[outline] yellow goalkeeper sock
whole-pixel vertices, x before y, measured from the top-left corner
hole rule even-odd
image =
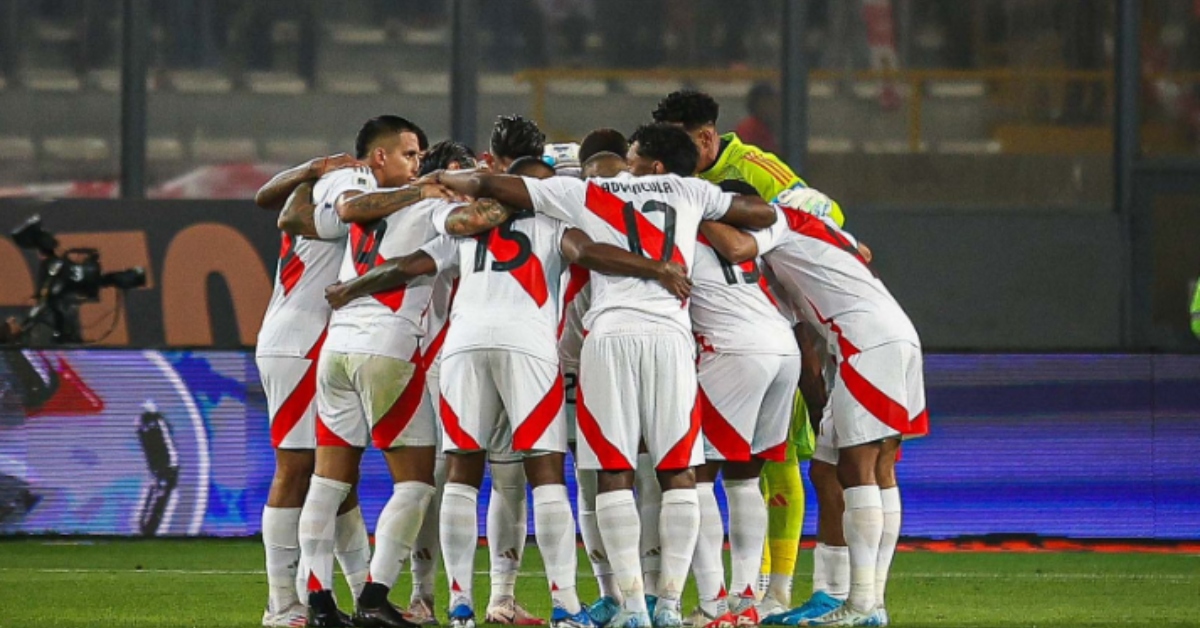
[[[780,463],[769,463],[764,466],[763,473],[765,484],[770,490],[768,501],[768,540],[763,572],[771,575],[766,593],[784,604],[790,606],[790,581],[795,568],[805,509],[804,494],[798,463],[793,460]]]

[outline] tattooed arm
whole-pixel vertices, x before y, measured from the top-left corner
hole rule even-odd
[[[292,236],[302,236],[312,238],[318,237],[314,216],[315,206],[311,197],[314,182],[306,181],[295,188],[287,200],[277,219],[277,225],[280,230]]]
[[[414,253],[403,257],[390,259],[380,264],[363,275],[347,281],[329,285],[325,290],[326,299],[333,309],[339,309],[356,298],[399,287],[420,276],[437,274],[437,266],[432,257],[424,251],[419,250]]]
[[[315,181],[325,174],[339,169],[357,166],[362,164],[345,153],[323,157],[319,157],[279,173],[259,189],[255,196],[255,204],[264,209],[280,210],[294,190],[302,183],[308,181]]]
[[[447,198],[451,195],[441,186],[433,184],[420,184],[368,193],[354,192],[345,192],[335,201],[335,209],[343,222],[365,224],[381,219],[427,198]]]
[[[446,218],[445,231],[449,235],[461,237],[469,237],[489,230],[505,222],[511,215],[513,211],[498,201],[490,198],[482,198],[473,202],[454,209]]]

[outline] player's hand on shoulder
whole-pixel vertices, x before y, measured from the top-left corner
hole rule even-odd
[[[664,288],[674,296],[682,301],[686,301],[690,296],[692,282],[688,276],[686,267],[674,262],[660,262],[657,280]]]
[[[319,178],[333,171],[361,166],[365,166],[364,163],[345,153],[339,153],[329,156],[316,158],[311,161],[309,167],[315,178]]]
[[[352,300],[344,283],[339,282],[330,285],[325,288],[325,298],[329,305],[335,310],[340,309]]]
[[[870,248],[862,242],[860,240],[857,244],[857,248],[860,254],[867,263],[871,263],[873,258],[873,254]]]

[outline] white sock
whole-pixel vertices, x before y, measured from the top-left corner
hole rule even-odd
[[[441,525],[440,529],[441,551],[450,588],[450,609],[462,603],[473,608],[473,581],[474,563],[478,539],[478,490],[468,485],[456,483],[446,483],[444,490],[440,513]]]
[[[826,593],[838,600],[845,601],[849,595],[851,578],[850,555],[848,546],[826,546],[826,573],[828,586]]]
[[[446,464],[444,458],[438,458],[435,467],[435,493],[426,511],[425,516],[413,547],[411,558],[412,588],[411,599],[433,600],[434,596],[434,589],[438,563],[440,559],[440,549],[439,526],[442,494],[446,480]]]
[[[730,590],[736,595],[753,600],[755,587],[761,568],[768,523],[768,514],[766,504],[763,498],[758,478],[738,480],[725,480],[724,485],[729,511],[729,540],[731,548],[731,567]]]
[[[660,524],[659,519],[662,507],[662,492],[652,458],[648,453],[640,453],[638,457],[635,474],[635,485],[637,492],[637,502],[642,528],[639,548],[643,573],[643,581],[646,594],[656,596],[660,594],[659,582],[662,562],[661,555]]]
[[[352,489],[350,484],[314,475],[311,479],[310,486],[300,517],[298,534],[305,574],[306,589],[310,592],[326,590],[332,590],[333,586],[335,528],[338,508]]]
[[[877,605],[884,605],[886,584],[890,568],[896,549],[901,527],[901,501],[898,486],[880,490],[883,518],[883,529],[876,567],[876,572],[875,576],[876,588],[875,592]]]
[[[786,607],[790,607],[791,603],[793,576],[790,574],[770,574],[768,581],[768,587],[765,595],[770,597],[778,601]]]
[[[486,533],[489,547],[491,592],[489,605],[496,603],[502,598],[514,596],[517,576],[520,569],[522,555],[527,538],[527,523],[526,480],[522,463],[517,463],[490,464],[492,479],[492,490],[488,506]]]
[[[577,568],[577,554],[575,544],[575,523],[566,486],[562,484],[551,484],[533,488],[533,498],[537,544],[542,555],[551,594],[552,603],[572,614],[579,613],[581,606],[576,588]]]
[[[596,517],[595,506],[597,487],[597,472],[589,470],[583,470],[576,468],[577,486],[577,506],[579,513],[579,524],[581,536],[599,588],[600,596],[616,599],[620,596],[609,560],[604,548]]]
[[[279,612],[300,602],[295,584],[297,571],[300,558],[299,533],[300,508],[282,508],[264,507],[262,518],[262,533],[266,559],[266,566],[269,589],[269,609],[274,612]]]
[[[700,523],[700,510],[696,488],[667,490],[662,493],[662,508],[660,522],[660,537],[662,541],[662,567],[659,585],[659,604],[668,604],[663,608],[676,608],[679,603],[695,552]]]
[[[701,608],[709,617],[719,617],[727,611],[722,552],[724,532],[719,509],[715,495],[713,482],[703,482],[696,485],[700,514],[699,532],[692,565],[692,572],[695,579]]]
[[[633,612],[646,612],[643,578],[638,549],[642,528],[632,492],[627,489],[597,494],[596,501],[597,519],[605,547],[614,572],[624,609]]]
[[[389,588],[393,587],[406,561],[410,556],[414,542],[420,529],[426,511],[435,491],[432,485],[417,481],[407,481],[394,484],[392,495],[382,512],[376,526],[376,550],[370,565],[370,582],[382,584]]]
[[[369,573],[371,554],[369,537],[360,507],[354,509],[338,516],[335,526],[335,538],[334,553],[355,599],[361,594]]]
[[[822,592],[828,592],[830,576],[828,572],[831,567],[829,555],[830,553],[830,547],[819,541],[815,545],[813,553],[813,593]]]
[[[845,509],[843,524],[845,536],[849,547],[851,582],[847,603],[856,610],[869,613],[875,606],[875,575],[883,529],[883,517],[881,496],[878,486],[867,485],[844,489]]]

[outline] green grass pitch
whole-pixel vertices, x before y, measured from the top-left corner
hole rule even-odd
[[[254,627],[259,623],[266,595],[261,546],[254,540],[57,541],[40,539],[0,540],[0,628],[112,626],[149,627]],[[1200,556],[1179,554],[1023,553],[948,553],[904,552],[898,553],[887,593],[893,626],[1184,626],[1200,626]],[[530,547],[525,556],[517,597],[531,610],[546,617],[549,601],[537,548]],[[803,600],[811,581],[811,551],[803,551],[797,569],[796,604]],[[580,577],[581,596],[590,602],[597,594],[590,574]],[[476,604],[481,613],[488,590],[485,576],[476,577]],[[406,575],[397,586],[394,601],[406,605],[410,583]],[[486,571],[486,552],[481,549],[476,570]],[[351,599],[340,581],[339,598],[346,607]],[[438,605],[445,606],[445,580],[439,586]],[[690,590],[684,606],[694,606],[695,593]],[[580,553],[581,571],[588,568]]]

